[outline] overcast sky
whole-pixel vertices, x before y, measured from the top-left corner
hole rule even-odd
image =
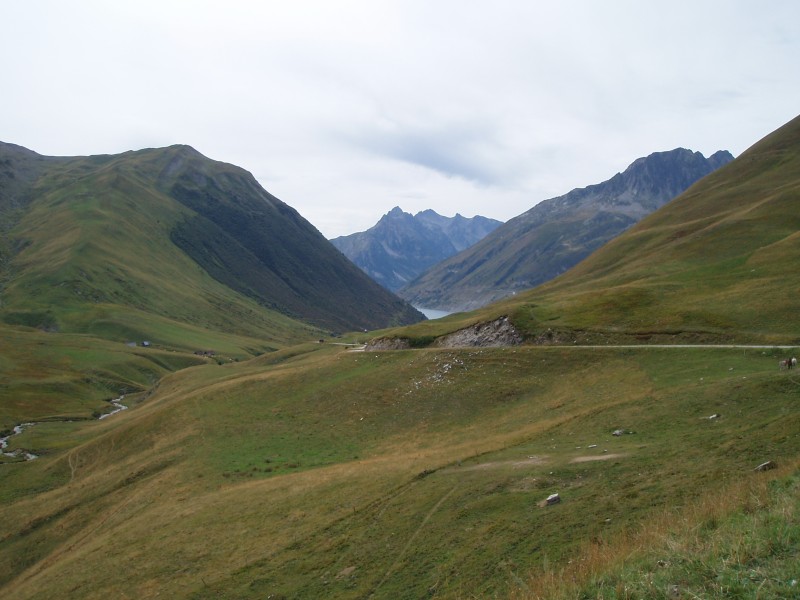
[[[295,208],[329,238],[366,229],[397,204],[412,213],[431,208],[446,216],[479,214],[506,221],[548,198],[607,179],[641,156],[681,146],[709,155],[722,148],[736,155],[800,113],[800,3],[796,0],[582,1],[490,0],[248,1],[238,0],[0,0],[0,138],[47,155],[95,155],[185,142],[210,158],[236,164],[252,172],[267,190]]]

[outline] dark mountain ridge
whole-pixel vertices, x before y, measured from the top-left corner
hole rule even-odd
[[[443,216],[430,209],[412,215],[403,211],[400,207],[396,207],[380,219],[376,225],[366,231],[336,238],[330,240],[339,250],[373,279],[389,290],[395,291],[418,276],[429,267],[471,246],[499,226],[502,222],[480,216],[468,218],[458,214],[451,218]]]
[[[729,152],[719,151],[707,159],[701,153],[679,148],[668,152],[658,152],[636,160],[623,172],[602,183],[574,190],[565,195],[544,201],[498,228],[470,248],[436,265],[397,292],[416,306],[454,311],[470,310],[543,283],[564,272],[623,231],[685,190],[698,180],[733,159]]]

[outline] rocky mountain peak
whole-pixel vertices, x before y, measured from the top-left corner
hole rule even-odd
[[[366,231],[330,240],[336,247],[376,281],[390,290],[395,290],[409,282],[430,266],[474,244],[499,225],[499,221],[477,216],[471,219],[457,215],[451,218],[440,215],[430,208],[412,215],[395,206],[378,221],[376,225]]]

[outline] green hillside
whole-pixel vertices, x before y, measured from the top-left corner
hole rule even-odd
[[[27,186],[5,187],[4,208],[15,211],[12,226],[4,234],[2,318],[6,323],[61,331],[90,333],[114,339],[152,339],[181,348],[179,328],[193,327],[283,343],[313,334],[311,328],[300,321],[337,332],[406,323],[422,318],[412,308],[373,283],[339,253],[295,211],[263,190],[250,174],[236,167],[210,160],[185,146],[125,153],[121,155],[50,159],[5,144],[2,149],[11,174],[33,172]],[[165,318],[174,324],[172,328],[163,328]]]
[[[780,353],[741,350],[517,348],[360,353],[314,343],[237,365],[197,367],[166,377],[145,403],[105,421],[37,425],[11,441],[41,454],[36,461],[0,465],[3,542],[0,546],[0,589],[13,598],[100,597],[264,598],[269,597],[403,598],[525,595],[543,573],[566,567],[596,546],[630,548],[628,536],[668,510],[688,518],[709,493],[722,493],[730,484],[766,478],[752,468],[770,458],[782,466],[799,452],[796,379],[775,368]],[[539,506],[552,493],[560,493],[560,505]]]
[[[329,343],[290,344],[251,359],[233,352],[246,342],[231,336],[226,360],[158,347],[131,347],[81,334],[5,326],[15,337],[2,337],[0,397],[5,427],[35,420],[21,435],[9,437],[6,452],[21,449],[39,458],[0,455],[0,593],[9,598],[536,598],[797,598],[800,490],[800,381],[795,370],[779,370],[778,362],[798,354],[797,321],[791,311],[792,269],[775,256],[791,256],[792,199],[797,200],[797,119],[552,284],[474,313],[346,338],[391,337],[407,339],[414,350],[378,351]],[[504,315],[531,343],[502,347],[427,347],[443,334]],[[652,342],[739,340],[768,342],[764,347],[655,347]],[[106,400],[125,387],[131,408],[104,420],[64,418],[109,410]],[[82,318],[78,310],[54,312],[59,327]],[[582,340],[602,342],[603,347],[574,344]],[[198,335],[217,335],[217,330],[197,328]],[[12,279],[8,292],[23,295]],[[771,471],[755,470],[771,460]]]

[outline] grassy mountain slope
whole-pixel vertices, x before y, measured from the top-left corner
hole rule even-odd
[[[564,277],[531,292],[516,301],[520,311],[528,314],[532,329],[551,326],[614,332],[679,334],[696,332],[726,339],[756,339],[761,336],[787,341],[800,340],[800,299],[795,292],[800,286],[800,273],[792,267],[800,257],[800,118],[795,119],[749,149],[733,162],[726,165],[587,259]]]
[[[730,482],[759,477],[751,468],[769,458],[781,463],[800,452],[794,377],[776,369],[777,353],[739,350],[520,348],[357,353],[315,343],[225,367],[198,367],[166,377],[144,404],[105,421],[69,424],[58,432],[39,424],[14,442],[42,452],[39,460],[2,466],[1,502],[0,589],[14,598],[132,596],[147,598],[165,594],[185,598],[334,597],[419,598],[525,594],[528,579],[581,558],[592,544],[624,547],[629,533],[665,510],[684,510]],[[563,503],[541,508],[540,502],[557,491]]]
[[[247,172],[235,167],[209,160],[186,146],[106,156],[64,159],[50,162],[26,193],[30,200],[7,237],[18,249],[5,266],[7,283],[2,295],[5,322],[108,336],[142,337],[148,324],[167,318],[178,324],[238,335],[285,341],[312,330],[297,323],[297,319],[336,330],[409,322],[421,316],[382,289],[346,261],[297,212],[266,193]],[[135,312],[140,331],[127,332],[125,324],[112,321],[110,313]]]
[[[668,152],[657,152],[635,161],[623,172],[602,183],[574,190],[563,196],[544,201],[498,228],[470,248],[436,265],[397,292],[416,305],[453,311],[472,310],[540,284],[561,274],[629,227],[685,190],[696,181],[734,158],[727,152],[718,152],[707,159],[701,153],[679,148]]]
[[[246,171],[207,158],[184,146],[105,156],[55,158],[42,156],[18,146],[0,144],[0,428],[0,432],[30,419],[90,418],[109,409],[106,400],[126,394],[146,393],[164,374],[191,365],[244,359],[347,327],[372,327],[421,317],[350,264],[292,209],[265,193]],[[214,359],[195,356],[196,351],[214,352]],[[142,341],[151,341],[151,348],[142,349]]]

